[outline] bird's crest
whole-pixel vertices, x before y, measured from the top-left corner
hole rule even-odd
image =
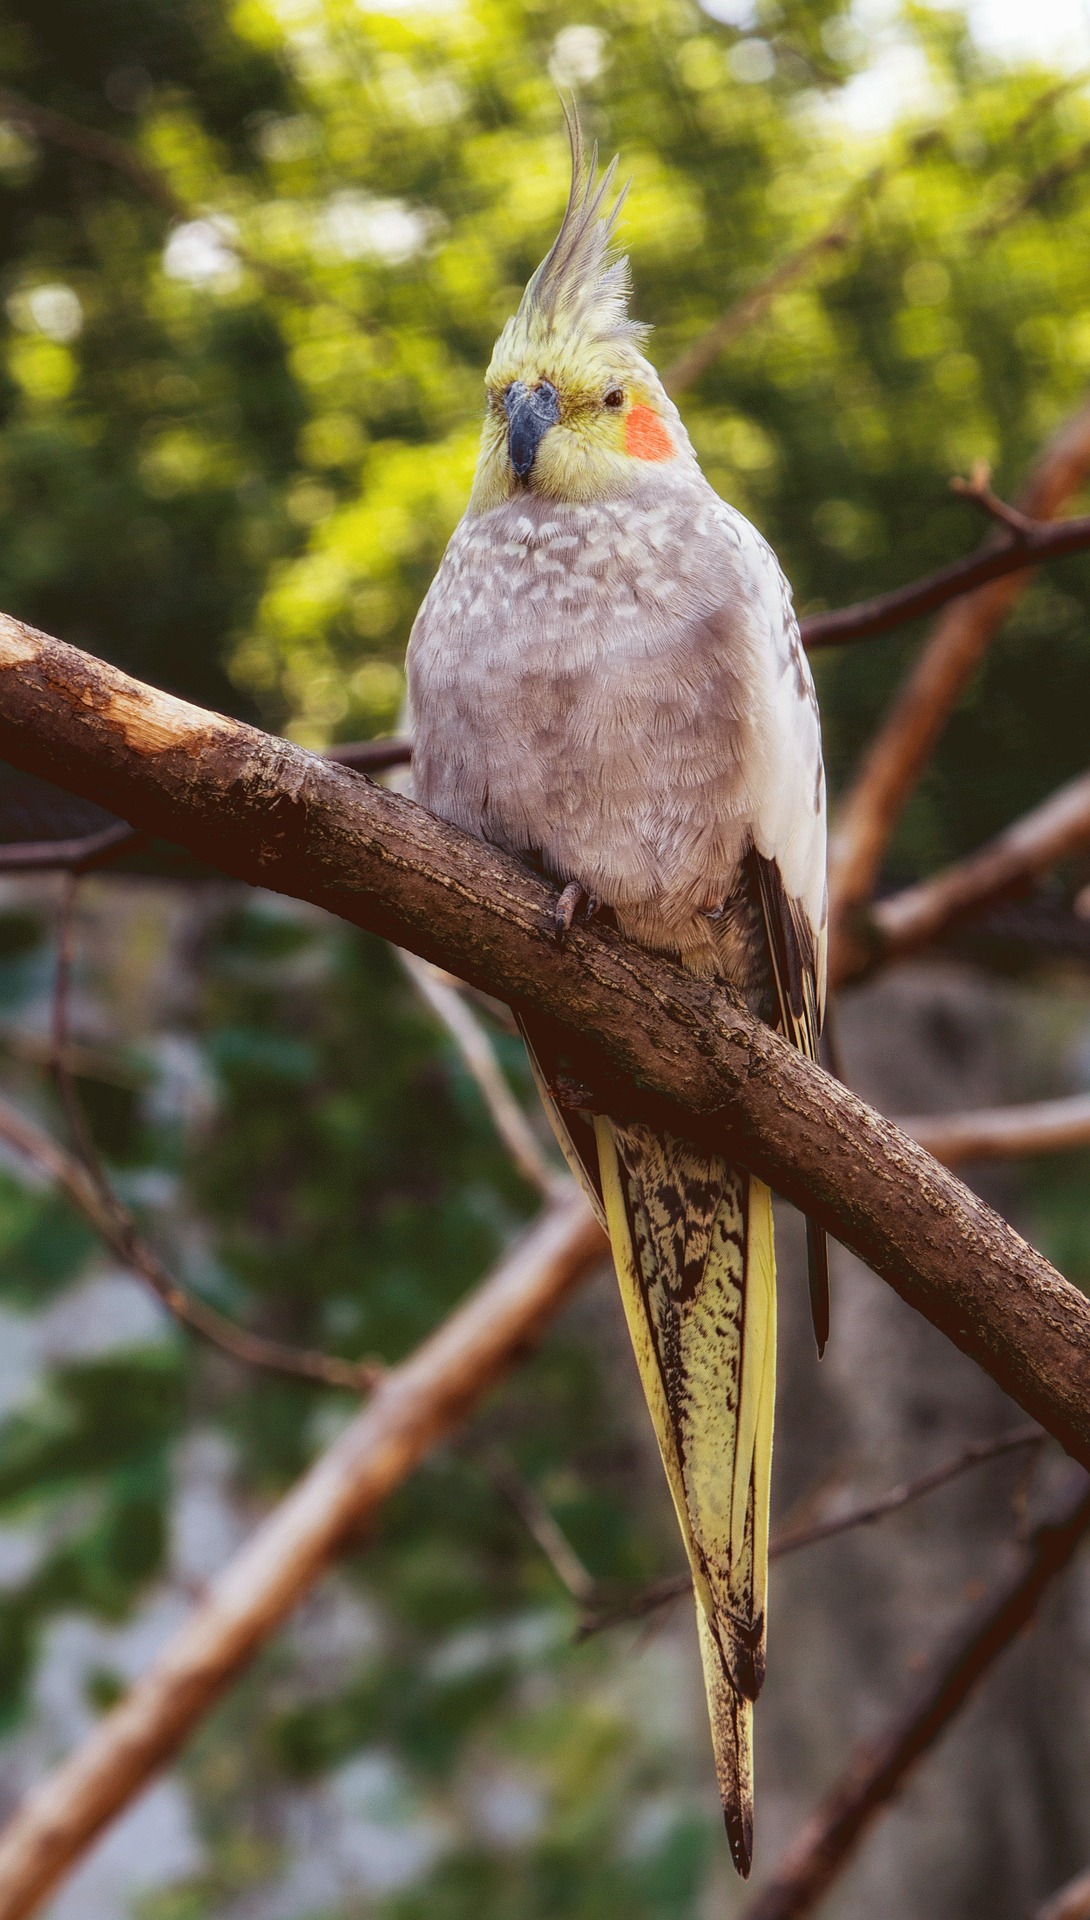
[[[551,337],[569,339],[575,334],[599,343],[641,342],[647,330],[628,316],[629,279],[628,260],[612,246],[615,228],[628,191],[627,183],[613,196],[618,160],[616,156],[599,178],[597,142],[587,159],[574,103],[562,100],[571,151],[571,183],[566,209],[555,241],[529,282],[514,318],[506,326],[498,346],[509,353],[523,347],[540,346]]]

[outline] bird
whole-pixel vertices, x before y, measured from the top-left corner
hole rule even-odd
[[[630,317],[629,265],[614,240],[627,189],[616,191],[617,159],[600,172],[597,144],[587,156],[574,104],[564,103],[571,153],[570,194],[557,236],[499,335],[486,376],[486,410],[470,499],[414,622],[407,653],[407,708],[413,737],[412,796],[428,810],[526,863],[556,885],[555,937],[593,918],[730,993],[815,1060],[825,1000],[827,925],[825,781],[817,700],[784,573],[765,538],[705,479],[679,413],[644,350],[649,330]],[[539,1014],[521,1020],[535,1076],[562,1149],[607,1230],[634,1352],[691,1570],[717,1780],[733,1865],[747,1878],[753,1855],[752,1710],[764,1680],[770,1480],[776,1364],[776,1278],[771,1193],[745,1168],[631,1114],[599,1112],[564,1031]],[[811,1309],[820,1353],[829,1332],[828,1261],[823,1230],[808,1222]]]

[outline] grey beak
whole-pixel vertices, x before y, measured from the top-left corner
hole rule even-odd
[[[513,382],[504,393],[504,405],[508,420],[509,455],[512,468],[520,480],[525,480],[531,472],[539,444],[546,431],[558,422],[560,415],[559,399],[556,388],[544,379],[534,389],[519,381]]]

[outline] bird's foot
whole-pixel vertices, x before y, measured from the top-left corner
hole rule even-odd
[[[598,910],[598,901],[576,881],[571,881],[564,888],[554,908],[554,931],[557,944],[563,946],[568,933],[579,917],[589,922]]]

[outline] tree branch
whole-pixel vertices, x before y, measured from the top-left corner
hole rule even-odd
[[[732,342],[763,316],[778,295],[797,283],[817,260],[827,254],[843,250],[850,242],[855,205],[861,194],[857,188],[828,227],[805,242],[729,306],[662,374],[662,382],[668,394],[676,395],[699,379]]]
[[[1026,561],[1086,546],[1090,519],[1074,520],[995,546],[931,579],[933,588],[945,578],[943,597],[960,568],[963,597],[938,621],[866,753],[862,766],[839,810],[830,842],[830,962],[835,976],[847,965],[839,947],[852,945],[852,915],[873,893],[886,847],[905,804],[957,700],[1028,579]],[[1090,404],[1060,429],[1044,452],[1018,502],[1019,510],[1034,522],[1050,521],[1082,486],[1090,472]],[[899,596],[893,595],[868,604],[872,615],[882,611],[889,617]],[[919,587],[902,593],[898,619]],[[840,616],[823,616],[826,638]],[[920,613],[937,601],[917,605]],[[981,584],[965,593],[975,577]]]
[[[968,236],[969,243],[981,244],[990,240],[1029,210],[1049,197],[1058,187],[1084,168],[1090,160],[1090,140],[1041,172],[1030,181],[999,210],[982,221]]]
[[[45,143],[73,153],[115,171],[171,220],[184,223],[215,216],[184,201],[164,173],[143,161],[131,146],[50,108],[28,100],[9,89],[0,87],[0,117],[23,127]],[[255,273],[269,289],[310,305],[326,298],[290,271],[260,258],[236,239],[231,246],[238,259]]]
[[[1047,562],[1090,548],[1090,515],[1049,522],[1040,511],[1032,514],[1027,510],[1010,509],[1026,521],[1026,531],[1001,543],[992,541],[968,556],[900,588],[846,607],[809,615],[800,620],[800,632],[806,649],[812,652],[831,645],[866,639],[892,630],[957,599]],[[996,589],[996,619],[1007,611],[1025,583],[1016,580]]]
[[[858,1747],[843,1774],[801,1830],[770,1881],[744,1911],[744,1920],[796,1920],[813,1909],[917,1762],[945,1730],[977,1684],[1033,1616],[1046,1589],[1067,1566],[1090,1525],[1090,1493],[1081,1474],[1052,1520],[1037,1529],[1020,1567],[968,1621],[944,1657],[937,1658],[906,1711],[895,1720],[885,1734]]]
[[[367,1406],[250,1538],[125,1700],[104,1718],[80,1748],[30,1794],[0,1837],[0,1920],[24,1920],[109,1822],[182,1745],[192,1729],[386,1498],[530,1345],[605,1248],[601,1231],[581,1196],[548,1211],[485,1281],[409,1359],[384,1375]]]
[[[246,1331],[177,1285],[116,1200],[112,1207],[93,1175],[76,1156],[65,1151],[50,1135],[8,1102],[0,1098],[0,1140],[64,1194],[125,1267],[142,1279],[174,1318],[241,1364],[358,1393],[372,1387],[385,1370],[371,1362],[356,1363],[285,1345]]]
[[[1064,1098],[993,1109],[901,1119],[899,1124],[937,1159],[950,1166],[972,1161],[1010,1159],[1069,1150],[1090,1144],[1090,1094],[1080,1094]]]
[[[1026,889],[1034,878],[1090,845],[1090,773],[1072,780],[973,854],[909,888],[876,903],[855,921],[852,941],[843,943],[838,953],[835,985],[863,976],[873,968],[920,950],[971,915]]]
[[[1065,1885],[1039,1909],[1034,1920],[1090,1920],[1090,1870],[1086,1870]]]
[[[241,879],[306,899],[415,951],[484,990],[548,1017],[567,1034],[597,1100],[617,1114],[638,1112],[730,1155],[819,1220],[975,1360],[1075,1457],[1090,1465],[1090,1303],[981,1201],[894,1126],[796,1052],[717,987],[625,942],[609,928],[577,927],[560,949],[552,936],[556,894],[529,870],[395,794],[283,741],[154,690],[56,641],[0,616],[0,755],[142,824]]]
[[[402,949],[400,959],[419,994],[449,1034],[484,1101],[497,1132],[512,1161],[524,1179],[547,1199],[558,1199],[571,1190],[571,1180],[550,1163],[502,1071],[486,1031],[465,999],[440,971],[414,955]]]
[[[24,128],[47,144],[65,149],[122,175],[145,197],[173,220],[184,221],[194,218],[192,210],[175,192],[166,176],[144,162],[128,144],[78,122],[50,108],[32,102],[4,87],[0,87],[0,115],[15,126]]]

